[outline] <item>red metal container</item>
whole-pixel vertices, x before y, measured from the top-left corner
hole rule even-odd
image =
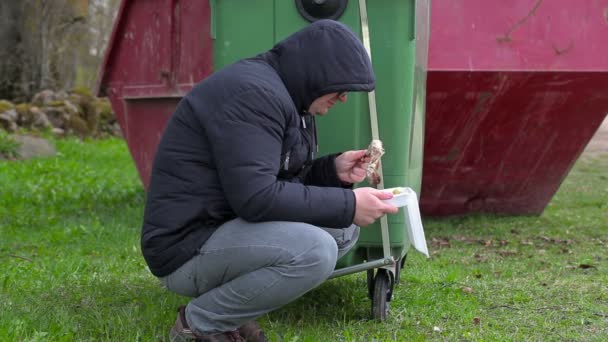
[[[445,215],[487,212],[510,214],[537,214],[543,210],[608,112],[608,19],[608,0],[508,0],[498,1],[476,0],[432,1],[430,46],[428,69],[425,151],[421,201],[423,213],[429,215]],[[213,71],[213,57],[209,1],[193,0],[123,0],[114,28],[99,79],[99,94],[109,97],[143,182],[147,186],[154,154],[164,126],[181,97],[197,82]]]
[[[563,0],[508,0],[498,1],[476,0],[432,1],[431,31],[427,88],[426,129],[421,204],[424,213],[428,215],[445,215],[487,212],[506,214],[537,214],[542,212],[608,112],[608,0],[579,1]]]
[[[165,125],[180,100],[194,85],[212,72],[212,59],[213,49],[210,31],[210,13],[208,1],[194,0],[149,0],[143,1],[123,0],[120,7],[99,77],[98,90],[99,95],[107,95],[110,101],[144,185],[147,188],[154,155]]]

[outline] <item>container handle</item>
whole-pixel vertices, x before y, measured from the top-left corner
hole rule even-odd
[[[364,46],[368,54],[371,62],[372,58],[370,39],[369,28],[366,0],[359,0],[359,4],[361,25]],[[373,89],[368,95],[372,139],[379,140],[379,134],[377,110],[375,92]],[[389,232],[388,227],[388,221],[386,215],[383,215],[380,220],[381,231],[383,251],[384,258],[388,258],[391,257]],[[384,189],[384,179],[382,166],[380,163],[377,171],[380,177],[380,183],[377,185],[380,190]]]

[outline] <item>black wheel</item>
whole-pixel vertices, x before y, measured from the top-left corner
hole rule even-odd
[[[395,271],[394,280],[395,284],[399,284],[400,282],[400,278],[401,274],[402,264],[400,260],[398,260],[395,265]]]
[[[395,284],[399,284],[402,271],[402,270],[404,267],[405,262],[407,255],[407,254],[404,256],[396,262],[395,269]]]
[[[389,305],[388,299],[390,291],[390,277],[386,269],[379,269],[375,276],[374,283],[372,302],[372,315],[373,319],[380,321],[385,321],[388,315]]]
[[[374,285],[374,269],[369,269],[371,270],[367,270],[367,279],[368,295],[369,299],[373,299]]]

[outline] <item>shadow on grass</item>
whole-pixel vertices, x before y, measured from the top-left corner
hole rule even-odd
[[[370,319],[370,302],[367,296],[367,289],[365,273],[360,273],[354,275],[330,280],[286,306],[269,314],[269,319],[278,324],[314,327],[320,325],[326,325],[331,326],[337,323],[358,322]]]

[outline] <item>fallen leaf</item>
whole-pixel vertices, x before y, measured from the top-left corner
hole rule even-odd
[[[463,287],[461,288],[464,293],[468,293],[470,294],[474,292],[473,288],[469,287]]]
[[[483,242],[483,243],[485,247],[489,247],[492,246],[493,241],[490,239],[491,240],[487,240]]]
[[[505,246],[510,243],[506,240],[501,240],[500,243],[501,246]]]
[[[483,262],[487,260],[487,257],[485,255],[475,254],[474,257],[478,262]]]
[[[440,238],[432,238],[431,243],[432,246],[437,247],[451,247],[450,241],[448,238],[442,237],[438,237]]]
[[[570,245],[574,243],[575,241],[572,239],[568,239],[552,238],[545,236],[540,236],[537,238],[546,242],[557,244],[563,244]]]
[[[523,245],[527,245],[532,246],[534,245],[532,241],[528,240],[522,240],[519,242]]]
[[[473,322],[475,325],[479,325],[480,323],[480,319],[479,317],[475,317],[473,320]]]
[[[509,250],[500,250],[502,251],[498,251],[498,254],[504,257],[513,256],[519,254],[515,251]]]
[[[588,264],[580,264],[578,267],[582,269],[586,269],[595,268],[593,269],[597,268],[596,266]]]
[[[460,235],[458,235],[453,237],[453,240],[469,243],[480,243],[484,240],[477,239],[479,238],[468,237]]]

